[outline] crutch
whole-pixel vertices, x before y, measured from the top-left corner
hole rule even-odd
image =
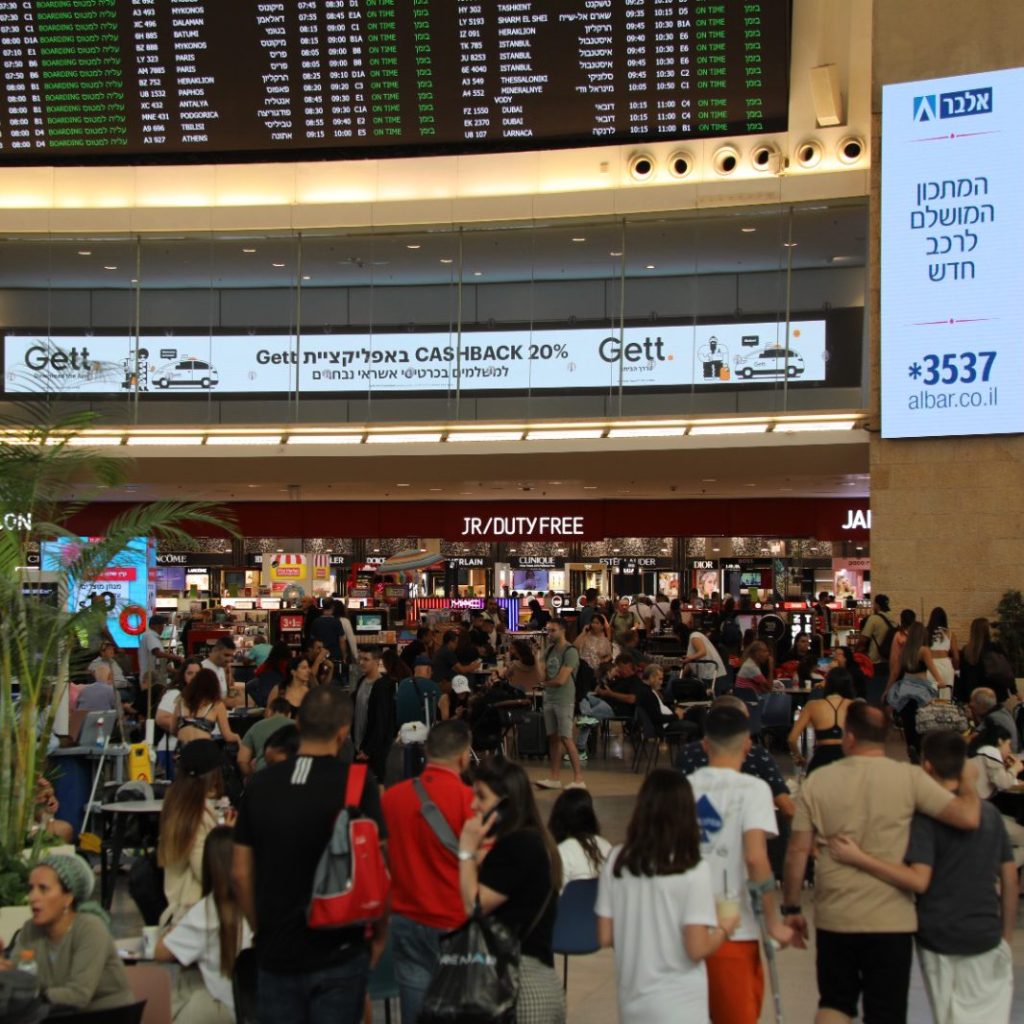
[[[753,912],[761,933],[762,943],[768,967],[770,984],[773,998],[776,1024],[783,1024],[783,1015],[776,954],[779,945],[768,933],[764,910],[764,894],[775,889],[775,878],[769,878],[760,882],[748,881],[748,886]]]

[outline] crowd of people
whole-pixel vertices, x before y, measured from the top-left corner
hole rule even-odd
[[[351,644],[334,604],[308,619],[303,652],[268,643],[248,689],[266,714],[239,738],[227,710],[238,692],[227,672],[230,648],[184,662],[153,644],[147,657],[178,663],[156,709],[156,721],[173,739],[174,776],[161,810],[157,855],[165,901],[155,959],[179,964],[173,998],[175,1020],[197,1024],[234,1020],[231,972],[250,946],[257,959],[260,1020],[363,1021],[369,975],[390,942],[404,1021],[427,1019],[447,937],[476,917],[493,919],[518,943],[517,1024],[561,1024],[566,997],[554,965],[553,934],[564,887],[596,878],[595,925],[599,943],[614,950],[622,1022],[685,1020],[756,1024],[766,995],[762,947],[804,949],[813,924],[820,1024],[861,1016],[869,1024],[905,1021],[915,943],[933,1017],[942,1024],[1009,1021],[1024,827],[993,798],[1019,784],[1018,700],[1008,662],[984,619],[975,621],[961,649],[941,607],[922,625],[911,612],[896,617],[879,594],[855,644],[824,657],[820,637],[798,636],[784,647],[757,635],[733,648],[732,608],[711,609],[695,623],[674,622],[671,601],[602,603],[587,594],[572,637],[560,615],[546,614],[534,642],[510,636],[495,601],[468,620],[423,626],[399,656],[370,644]],[[133,999],[108,932],[88,901],[94,872],[80,857],[51,857],[32,870],[31,915],[0,968],[34,959],[43,993],[50,1003],[89,1011],[124,1006]],[[342,811],[373,824],[392,879],[387,905],[342,929],[312,927],[309,910],[316,877]],[[644,776],[621,845],[604,838],[584,774],[596,727],[619,720],[611,745],[644,741],[644,722],[672,746],[673,764]],[[547,776],[532,781],[523,766],[502,756],[502,710],[533,709],[535,693],[547,745]],[[757,735],[755,710],[780,687],[811,688],[786,738],[797,785]],[[671,671],[644,650],[643,636],[664,626],[677,632],[682,653]],[[545,822],[533,787],[560,791]],[[107,653],[95,666],[96,685],[115,687]],[[886,743],[901,732],[910,757],[889,757]],[[404,756],[422,742],[422,763]]]

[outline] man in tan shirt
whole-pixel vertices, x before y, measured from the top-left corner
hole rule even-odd
[[[881,710],[856,701],[847,713],[843,743],[844,759],[817,771],[802,785],[785,864],[783,913],[796,934],[794,946],[804,948],[809,928],[798,904],[809,854],[816,845],[815,912],[819,1006],[815,1024],[844,1024],[856,1016],[862,995],[864,1024],[905,1024],[913,940],[918,925],[912,895],[859,869],[836,862],[828,853],[827,839],[846,834],[879,859],[900,862],[906,850],[912,817],[917,811],[956,828],[976,829],[980,821],[980,803],[973,780],[974,767],[968,763],[955,796],[914,766],[885,757],[886,722]]]

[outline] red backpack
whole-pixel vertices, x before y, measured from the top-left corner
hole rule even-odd
[[[360,816],[359,803],[367,776],[367,765],[351,764],[348,770],[344,803],[335,820],[331,837],[319,860],[314,876],[313,889],[307,913],[307,924],[313,930],[331,930],[369,924],[383,917],[387,911],[391,882],[389,873],[382,854],[377,824],[371,819]]]

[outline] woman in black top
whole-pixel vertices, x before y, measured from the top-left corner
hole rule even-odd
[[[474,817],[467,820],[460,836],[460,886],[467,914],[478,901],[483,913],[492,914],[516,935],[521,942],[520,985],[516,1009],[516,1024],[562,1024],[565,1020],[565,995],[553,968],[552,938],[561,879],[561,862],[557,849],[540,817],[526,773],[519,765],[501,759],[479,764],[474,785]]]
[[[954,694],[958,703],[967,704],[974,689],[986,686],[994,690],[999,704],[1008,698],[1010,692],[1007,679],[986,670],[986,656],[995,654],[1001,657],[989,659],[989,669],[1005,666],[1005,650],[992,639],[989,619],[982,617],[974,619],[971,624],[968,644],[961,650],[959,661],[959,676],[955,685]]]

